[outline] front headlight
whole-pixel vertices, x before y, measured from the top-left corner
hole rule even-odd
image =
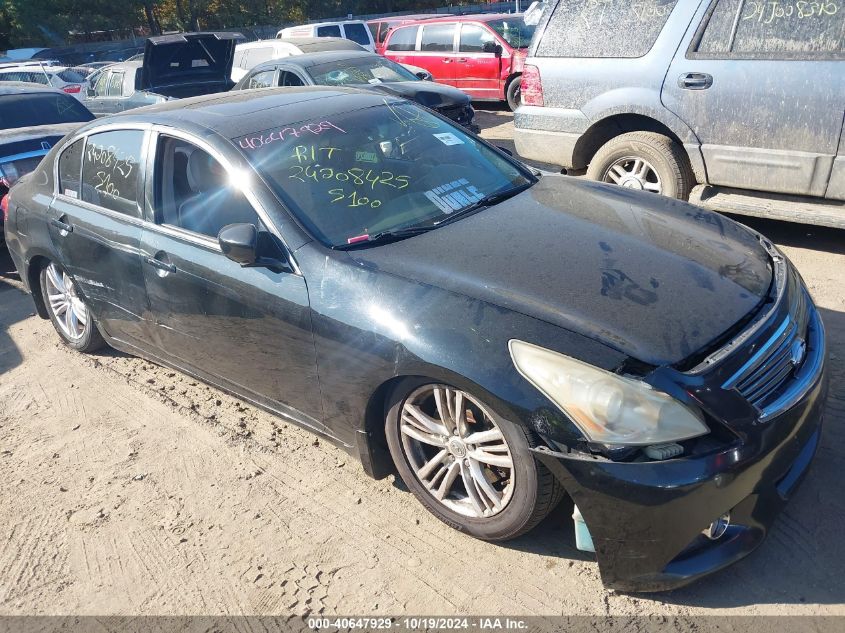
[[[511,355],[517,371],[567,414],[590,441],[604,444],[647,445],[678,441],[702,435],[709,432],[701,417],[677,400],[641,381],[622,377],[550,350],[515,339],[508,342]]]

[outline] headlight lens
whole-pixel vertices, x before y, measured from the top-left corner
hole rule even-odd
[[[512,359],[519,372],[569,416],[590,441],[607,444],[649,445],[682,440],[706,434],[709,430],[700,416],[672,397],[656,390],[642,381],[621,377],[558,353],[523,341],[511,340],[509,346]]]

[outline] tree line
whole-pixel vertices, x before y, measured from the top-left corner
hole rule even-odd
[[[0,50],[31,46],[55,46],[67,43],[103,39],[106,33],[116,35],[108,39],[128,38],[135,34],[158,34],[169,31],[190,31],[263,25],[277,25],[326,17],[400,11],[421,11],[444,5],[444,0],[0,0]]]

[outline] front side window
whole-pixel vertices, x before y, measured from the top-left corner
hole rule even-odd
[[[377,55],[352,58],[313,66],[308,69],[309,74],[316,85],[326,85],[330,86],[362,84],[371,84],[406,81],[417,81],[418,79],[415,75],[400,65],[390,60]]]
[[[845,35],[845,20],[835,2],[809,2],[797,1],[793,3],[769,2],[762,0],[718,0],[693,51],[711,57],[723,57],[728,58],[732,56],[768,58],[775,57],[844,57],[843,42]]]
[[[521,19],[509,19],[504,19],[492,20],[486,24],[500,35],[512,48],[519,49],[529,48],[536,26],[532,25],[528,25]]]
[[[369,35],[365,26],[359,23],[348,23],[344,25],[345,37],[350,40],[363,46],[368,46],[370,43]]]
[[[342,37],[339,25],[327,25],[325,26],[321,26],[317,28],[317,37]]]
[[[274,86],[275,69],[263,71],[254,74],[249,79],[245,88],[251,89],[258,88],[265,88]]]
[[[107,93],[107,96],[113,97],[117,97],[121,96],[124,76],[124,72],[113,72],[110,77]]]
[[[626,0],[588,0],[584,2],[558,2],[537,47],[537,56],[545,57],[598,58],[634,58],[643,56],[651,49],[678,0],[647,0],[632,3]]]
[[[432,24],[424,26],[421,41],[420,50],[430,52],[453,52],[455,24]]]
[[[526,171],[452,124],[410,102],[394,101],[322,119],[306,120],[280,126],[233,139],[235,144],[313,236],[329,247],[346,247],[383,232],[424,225],[434,226],[491,195],[528,187],[534,180]]]
[[[102,97],[106,95],[109,82],[109,78],[112,74],[104,71],[99,77],[96,82],[94,89],[95,96]]]
[[[58,189],[59,193],[72,198],[79,198],[80,192],[80,182],[82,159],[85,140],[81,138],[65,148],[60,156],[58,164],[58,172],[59,180]]]
[[[144,136],[143,130],[117,130],[92,134],[87,139],[83,156],[81,197],[83,201],[120,213],[134,217],[139,217],[139,194],[141,187],[141,158]]]
[[[406,52],[415,50],[417,37],[419,26],[413,26],[411,27],[397,28],[392,33],[387,46],[387,51]]]
[[[280,73],[278,84],[279,86],[290,87],[301,86],[305,85],[303,81],[295,72],[282,70]]]
[[[154,192],[156,222],[215,239],[224,226],[236,223],[247,223],[261,226],[258,216],[239,188],[232,182],[223,166],[207,152],[182,139],[161,135],[159,139],[156,157]]]
[[[463,24],[461,29],[459,47],[460,52],[474,53],[489,52],[493,51],[485,51],[485,43],[489,49],[489,45],[495,43],[495,38],[489,30],[474,24]]]

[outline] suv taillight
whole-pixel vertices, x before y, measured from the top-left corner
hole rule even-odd
[[[81,93],[81,85],[77,84],[73,84],[69,85],[65,85],[62,89],[65,93],[73,94]]]
[[[522,105],[533,106],[544,106],[544,101],[543,92],[539,69],[533,65],[525,64],[521,78],[520,95]]]

